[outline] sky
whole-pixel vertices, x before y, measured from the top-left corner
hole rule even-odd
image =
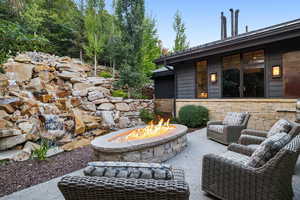
[[[275,0],[206,0],[146,0],[146,14],[155,18],[157,22],[158,35],[164,46],[170,49],[173,47],[175,36],[172,26],[174,19],[174,14],[178,9],[181,13],[186,26],[186,34],[191,47],[221,39],[220,38],[220,14],[222,10],[227,17],[227,35],[230,35],[230,14],[229,9],[231,8],[240,10],[239,25],[239,33],[245,32],[245,26],[248,25],[250,31],[288,21],[300,18],[300,0],[287,0],[283,1]],[[107,6],[109,6],[111,0],[108,0]]]

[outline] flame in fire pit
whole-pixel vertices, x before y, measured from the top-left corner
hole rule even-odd
[[[169,119],[166,121],[163,120],[165,119],[161,119],[158,124],[155,125],[152,120],[150,123],[150,124],[143,128],[139,128],[129,131],[122,133],[113,138],[112,137],[109,141],[117,140],[122,142],[125,141],[138,140],[150,138],[159,136],[165,134],[171,130],[175,128],[175,126],[170,125],[170,119]]]

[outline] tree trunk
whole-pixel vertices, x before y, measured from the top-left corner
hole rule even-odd
[[[83,52],[81,48],[80,50],[80,59],[82,65],[83,63]]]
[[[94,58],[94,75],[96,78],[97,74],[97,56],[95,51]]]
[[[113,58],[113,77],[115,80],[115,60]]]

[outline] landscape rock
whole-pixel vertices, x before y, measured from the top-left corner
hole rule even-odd
[[[85,127],[86,129],[84,122],[83,123],[81,116],[82,118],[82,114],[79,110],[75,109],[73,111],[75,122],[75,135],[77,135],[81,134],[85,132]]]
[[[16,129],[0,129],[0,141],[2,137],[3,138],[14,136],[21,135],[22,133],[20,130]]]
[[[114,115],[113,117],[114,113],[113,111],[97,111],[96,114],[97,116],[101,116],[102,118],[102,124],[104,127],[108,127],[111,128],[115,126]]]
[[[90,102],[84,102],[81,106],[82,109],[88,111],[94,112],[98,109],[96,109],[96,105]]]
[[[20,135],[14,136],[2,138],[0,140],[0,150],[5,150],[13,147],[19,144],[21,144],[25,142],[26,142],[26,136],[22,134]]]
[[[128,117],[120,117],[119,120],[119,124],[118,122],[119,128],[124,129],[124,128],[128,128],[129,124],[130,126],[130,121]]]
[[[116,107],[112,104],[110,103],[104,103],[102,104],[98,107],[96,108],[99,110],[105,110],[109,111],[114,109]]]
[[[34,67],[35,66],[31,64],[27,64],[14,62],[12,63],[8,63],[3,65],[4,69],[5,69],[6,73],[11,73],[11,80],[15,80],[21,82],[30,80],[32,77],[32,72]]]
[[[64,72],[57,73],[57,76],[63,79],[68,80],[72,79],[73,78],[80,78],[80,74],[76,72],[62,71]]]
[[[33,151],[40,148],[40,145],[37,144],[32,142],[26,142],[26,144],[25,144],[23,149],[12,158],[12,160],[17,161],[24,161],[30,159],[31,155]]]
[[[89,92],[88,95],[88,100],[90,101],[94,101],[99,99],[104,98],[104,94],[101,92],[96,90],[96,91]]]
[[[110,101],[108,99],[104,98],[103,99],[99,99],[91,102],[96,105],[97,105],[105,103],[109,103]]]
[[[62,148],[63,150],[67,151],[71,151],[75,149],[80,148],[85,146],[90,145],[91,141],[90,139],[82,138],[83,139],[79,139],[67,144],[63,145]]]
[[[117,110],[126,112],[130,111],[130,108],[127,103],[118,103],[115,105]]]
[[[3,119],[8,117],[9,116],[5,110],[0,110],[0,119]]]

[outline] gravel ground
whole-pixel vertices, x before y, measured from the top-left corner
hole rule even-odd
[[[46,161],[32,160],[21,162],[12,162],[5,164],[0,165],[0,186],[0,197],[29,187],[37,184],[42,183],[57,177],[67,174],[85,167],[89,161],[93,161],[93,152],[92,147],[88,146],[69,152],[64,152],[62,153],[47,159]]]

